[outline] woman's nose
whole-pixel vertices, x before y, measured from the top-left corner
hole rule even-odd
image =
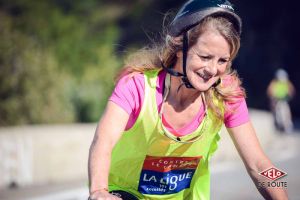
[[[214,62],[214,61],[210,61],[212,62],[209,62],[207,66],[205,67],[204,72],[208,75],[213,77],[214,76],[217,74],[217,63]]]

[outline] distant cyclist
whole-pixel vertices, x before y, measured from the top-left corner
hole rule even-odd
[[[288,102],[294,95],[295,91],[294,87],[290,80],[289,79],[288,73],[283,69],[279,69],[275,72],[275,76],[274,78],[270,83],[267,90],[267,93],[270,100],[271,108],[273,115],[276,128],[281,131],[287,132],[291,132],[293,128],[292,118],[290,108]]]

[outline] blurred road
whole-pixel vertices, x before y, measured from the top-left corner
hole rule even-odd
[[[240,160],[228,135],[223,130],[221,134],[222,138],[219,148],[211,163],[211,200],[233,200],[237,199],[250,200],[258,200],[263,199],[259,194],[251,180],[247,174],[242,162]],[[262,128],[266,125],[264,113],[256,112],[257,111],[251,113],[254,124],[259,127],[258,136],[266,153],[273,162],[277,168],[288,173],[289,174],[280,180],[287,181],[289,197],[293,200],[300,200],[300,175],[299,171],[300,161],[300,133],[299,128],[294,134],[284,135],[277,134],[272,131],[266,131],[269,127],[265,130]],[[50,183],[46,185],[28,186],[16,189],[4,189],[0,190],[0,200],[86,200],[88,195],[87,182],[86,180],[75,180],[58,184]]]
[[[233,162],[225,162],[216,164],[216,167],[211,168],[212,173],[211,188],[211,200],[233,200],[237,199],[250,200],[259,200],[263,199],[258,192],[249,176],[248,175],[242,162],[240,161]],[[287,172],[287,176],[286,176],[279,180],[281,181],[287,182],[287,187],[290,200],[300,200],[300,175],[299,171],[300,161],[300,155],[299,151],[300,141],[300,133],[298,132],[293,135],[283,136],[274,143],[272,149],[265,149],[266,153],[273,162],[276,167],[285,172]]]

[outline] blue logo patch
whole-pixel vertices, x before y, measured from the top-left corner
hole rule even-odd
[[[159,157],[147,156],[144,163],[140,178],[138,190],[140,192],[143,194],[162,195],[172,194],[177,193],[185,189],[190,187],[191,181],[196,170],[201,157]]]

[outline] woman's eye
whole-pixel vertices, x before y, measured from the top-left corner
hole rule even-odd
[[[221,59],[217,62],[220,64],[223,64],[228,62],[229,61],[225,59]]]
[[[209,60],[211,58],[208,56],[201,56],[199,57],[203,60]]]

